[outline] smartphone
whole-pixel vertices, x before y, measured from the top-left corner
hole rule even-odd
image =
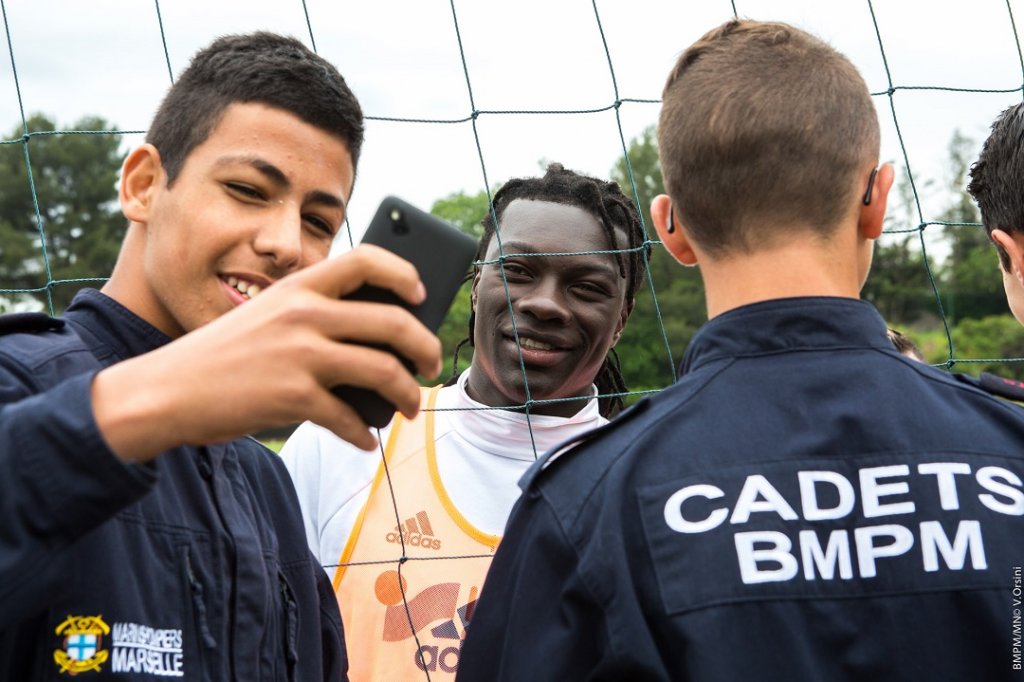
[[[388,196],[380,204],[361,242],[373,244],[394,253],[415,265],[428,296],[421,305],[411,306],[389,290],[367,285],[348,295],[345,299],[398,305],[407,309],[432,332],[437,331],[463,282],[477,250],[477,241],[440,218],[423,211],[394,196]],[[350,405],[368,425],[381,428],[391,420],[396,410],[395,406],[372,390],[345,385],[331,389],[336,396]],[[374,346],[395,354],[410,372],[415,373],[413,364],[395,352],[389,345]]]

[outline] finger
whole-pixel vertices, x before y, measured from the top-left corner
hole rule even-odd
[[[376,430],[370,428],[348,404],[338,399],[332,394],[325,391],[312,398],[309,404],[311,412],[310,420],[331,431],[348,442],[363,450],[375,450],[378,446],[378,440],[375,434]]]
[[[429,378],[436,376],[442,368],[441,344],[438,338],[408,311],[398,306],[358,301],[327,300],[320,320],[321,328],[326,335],[338,341],[357,342],[368,344],[386,344],[401,356],[412,362],[418,373]]]
[[[426,293],[417,271],[411,263],[388,251],[372,245],[360,245],[344,255],[326,261],[292,275],[294,279],[331,298],[340,298],[367,284],[390,290],[411,304],[417,305],[425,299]]]
[[[372,390],[379,394],[407,417],[413,417],[418,413],[420,404],[420,385],[398,359],[392,353],[356,344],[346,343],[333,343],[317,355],[323,363],[322,384],[328,388],[340,385],[345,385]]]

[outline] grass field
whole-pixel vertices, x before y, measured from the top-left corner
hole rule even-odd
[[[268,439],[266,440],[261,440],[262,444],[275,452],[279,452],[283,446],[286,440]]]

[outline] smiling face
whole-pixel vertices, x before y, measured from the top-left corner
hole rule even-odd
[[[595,251],[612,249],[601,226],[592,214],[578,207],[544,201],[517,199],[506,207],[499,226],[508,296],[502,278],[502,265],[483,265],[474,280],[473,295],[475,317],[474,340],[475,351],[467,391],[477,402],[496,407],[522,405],[526,399],[523,366],[532,400],[587,396],[609,349],[617,342],[629,313],[625,298],[626,280],[620,276],[618,265],[612,254],[553,256],[513,255]],[[581,401],[537,405],[531,413],[570,416],[584,407]],[[499,255],[498,237],[492,237],[485,260],[495,260]],[[625,233],[616,228],[618,243],[627,243]],[[509,313],[509,297],[514,317]]]
[[[200,327],[247,300],[283,276],[324,259],[343,220],[355,173],[348,149],[341,140],[283,110],[256,103],[236,103],[229,106],[207,139],[193,149],[170,188],[160,164],[128,157],[122,182],[122,205],[135,230],[142,230],[141,239],[131,233],[110,284],[115,298],[172,338]],[[151,186],[146,185],[147,162],[153,168]],[[129,273],[119,279],[119,271]]]

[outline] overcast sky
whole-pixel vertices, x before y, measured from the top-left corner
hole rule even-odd
[[[604,109],[616,100],[612,69],[620,99],[659,99],[663,81],[679,52],[707,30],[733,16],[733,3],[740,17],[790,22],[823,38],[851,58],[861,70],[872,92],[883,93],[891,87],[872,16],[873,8],[893,86],[1017,90],[1001,94],[898,89],[892,99],[914,177],[942,179],[946,145],[955,128],[980,141],[997,112],[1021,98],[1022,68],[1010,16],[1024,20],[1024,1],[978,0],[968,3],[945,0],[755,0],[597,0],[564,0],[454,0],[427,0],[161,0],[162,33],[155,1],[139,0],[2,0],[6,12],[8,43],[18,75],[19,98],[9,56],[0,58],[0,130],[9,133],[25,113],[44,112],[66,129],[85,114],[101,115],[122,130],[145,130],[171,78],[185,67],[191,54],[221,34],[265,29],[291,34],[312,45],[342,71],[371,118],[466,119],[472,112],[468,79],[476,109],[484,112],[538,110],[550,111]],[[482,190],[485,176],[492,185],[515,176],[537,174],[542,157],[595,175],[606,175],[622,153],[619,125],[628,141],[657,119],[658,104],[626,102],[618,109],[580,115],[482,113],[473,123],[403,123],[369,120],[364,154],[349,216],[353,230],[360,233],[383,195],[396,194],[424,207],[452,192]],[[883,129],[883,159],[903,163],[888,95],[875,96]],[[126,147],[140,143],[140,136],[125,136]],[[599,32],[598,15],[607,41],[608,58]]]

